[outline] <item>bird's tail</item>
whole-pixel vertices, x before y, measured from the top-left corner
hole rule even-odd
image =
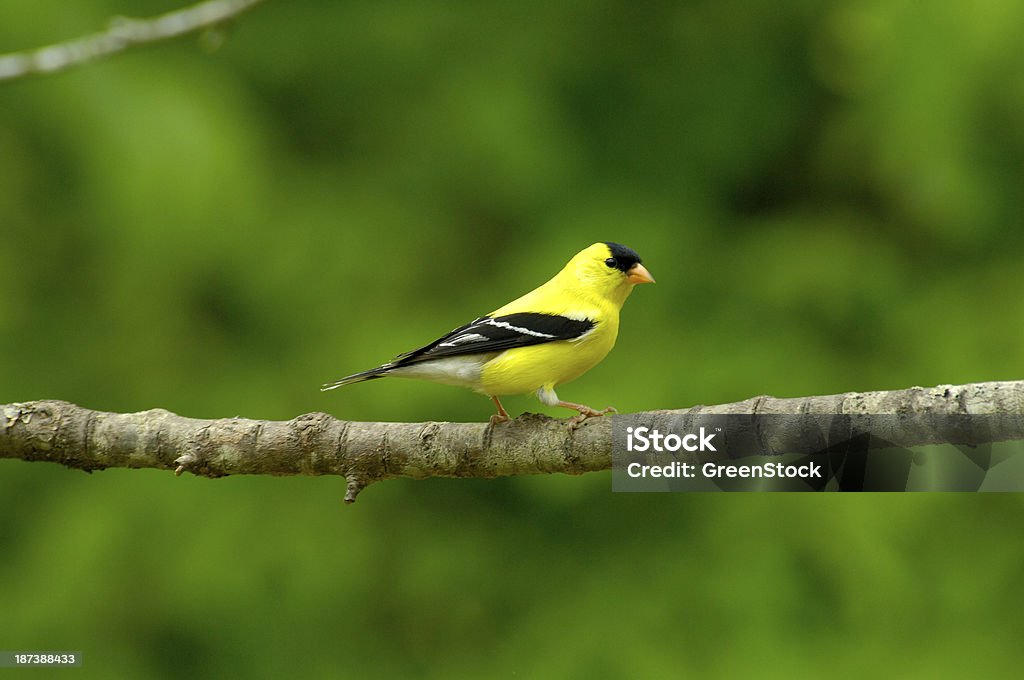
[[[381,366],[354,374],[339,379],[322,385],[321,391],[329,391],[345,385],[356,383],[383,377],[387,374],[392,367],[392,364],[386,364]]]

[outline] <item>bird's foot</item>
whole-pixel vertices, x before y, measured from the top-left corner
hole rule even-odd
[[[589,418],[602,416],[611,413],[618,413],[614,407],[607,407],[602,410],[597,410],[585,405],[577,404],[570,404],[567,402],[562,405],[578,410],[579,414],[568,419],[568,429],[571,431],[579,427],[583,422]]]
[[[507,422],[511,419],[507,413],[503,414],[494,414],[490,416],[489,423],[491,426],[502,423]]]
[[[498,412],[490,417],[489,422],[491,426],[501,423],[509,421],[511,418],[501,403],[497,396],[491,396],[491,400],[495,405]]]

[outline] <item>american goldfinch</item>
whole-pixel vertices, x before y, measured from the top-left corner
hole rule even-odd
[[[401,355],[379,367],[353,374],[322,386],[323,392],[345,385],[388,376],[424,379],[445,384],[467,387],[490,397],[498,410],[490,419],[493,425],[510,419],[498,396],[535,392],[542,404],[574,409],[580,413],[569,420],[572,428],[588,418],[615,411],[610,407],[599,411],[584,405],[560,400],[553,388],[576,378],[600,362],[614,346],[618,331],[620,309],[636,284],[655,282],[635,251],[618,243],[598,242],[577,253],[554,278],[521,297],[450,332],[431,343]]]

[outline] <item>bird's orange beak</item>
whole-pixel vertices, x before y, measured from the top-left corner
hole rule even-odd
[[[649,271],[641,264],[637,263],[631,267],[628,273],[627,280],[631,283],[635,284],[648,283],[655,283],[655,280]]]

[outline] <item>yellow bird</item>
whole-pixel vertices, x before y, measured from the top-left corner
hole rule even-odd
[[[510,419],[498,396],[534,392],[546,406],[562,406],[580,412],[569,421],[572,428],[587,418],[615,411],[611,406],[599,411],[585,405],[560,400],[553,388],[577,378],[601,361],[614,346],[619,327],[619,311],[636,284],[655,282],[635,251],[618,243],[598,242],[576,254],[559,273],[538,288],[416,350],[407,352],[380,366],[323,385],[323,392],[348,384],[389,376],[422,379],[469,388],[490,397],[499,411],[489,419],[493,425]]]

